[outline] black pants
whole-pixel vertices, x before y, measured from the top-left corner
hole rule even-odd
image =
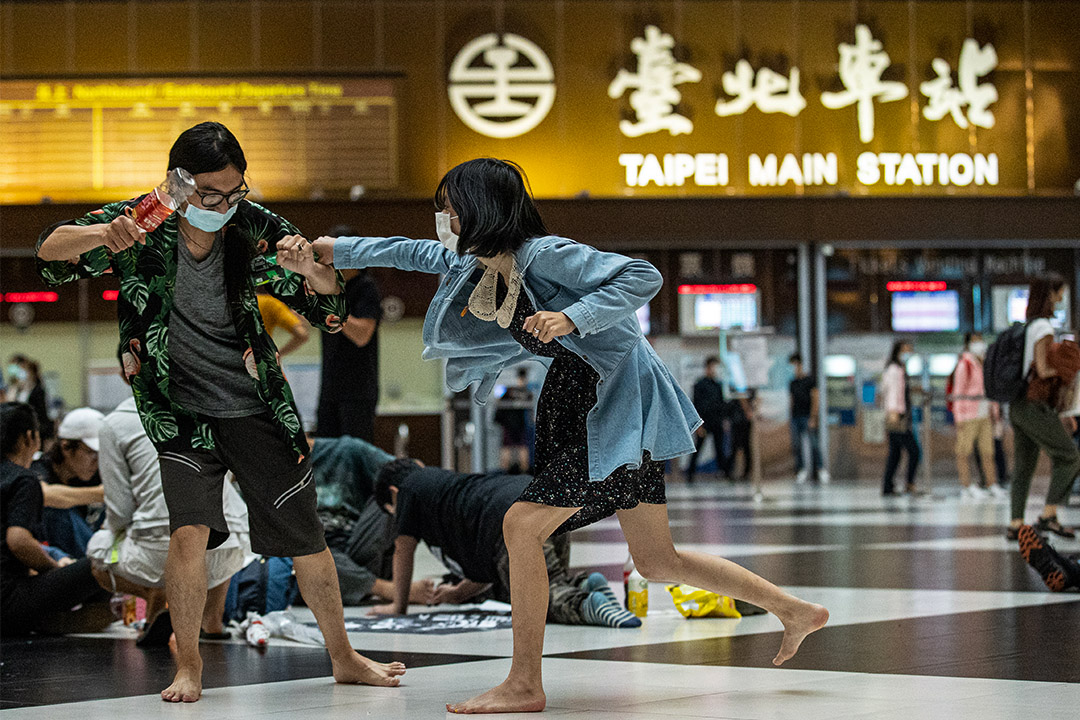
[[[93,603],[106,603],[111,595],[100,587],[91,572],[91,561],[85,557],[70,565],[17,581],[3,600],[0,625],[3,636],[26,635],[33,631],[49,632],[53,628],[63,627],[69,630],[91,631],[101,628],[73,628],[63,621],[62,615],[67,615],[75,606]]]
[[[907,485],[912,487],[915,483],[915,478],[921,456],[921,452],[914,434],[910,429],[902,432],[888,432],[889,451],[883,481],[883,492],[891,494],[894,490],[894,477],[899,466],[901,453],[906,452],[908,457],[907,466]]]
[[[695,453],[691,456],[686,473],[686,482],[691,482],[697,469],[698,453],[709,435],[712,435],[716,454],[716,462],[718,472],[728,475],[730,471],[727,465],[724,449],[724,433],[722,425],[705,424],[704,429],[704,435],[695,437]]]
[[[751,445],[752,423],[733,423],[731,427],[732,439],[731,455],[727,460],[727,471],[733,477],[738,477],[745,480],[749,477],[752,465]],[[741,473],[737,475],[735,471],[736,459],[741,450],[743,457],[743,468]]]
[[[328,398],[318,404],[316,435],[320,437],[332,437],[351,436],[374,444],[376,406],[377,398],[361,401],[338,401]]]

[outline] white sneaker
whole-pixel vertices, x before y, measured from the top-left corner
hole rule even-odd
[[[795,480],[797,484],[803,484],[808,480],[809,474],[807,470],[803,469],[798,472]]]
[[[826,469],[822,469],[818,471],[818,479],[821,485],[826,485],[830,484],[831,480],[831,474]]]
[[[987,492],[975,485],[971,485],[963,489],[962,494],[965,498],[978,501],[988,498]]]
[[[996,484],[989,487],[988,491],[992,499],[999,500],[1005,500],[1010,498],[1010,493]]]

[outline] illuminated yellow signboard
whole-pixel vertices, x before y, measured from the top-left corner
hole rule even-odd
[[[204,120],[222,121],[238,136],[249,163],[248,181],[258,197],[269,199],[358,196],[367,190],[392,189],[398,182],[396,107],[392,81],[385,79],[252,78],[238,79],[162,79],[152,80],[2,81],[0,90],[0,203],[29,203],[49,199],[56,201],[103,201],[136,195],[159,183],[165,174],[169,147],[182,130]]]

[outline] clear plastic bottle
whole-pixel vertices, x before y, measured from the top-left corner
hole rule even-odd
[[[266,647],[269,641],[270,636],[270,632],[264,624],[259,616],[251,616],[246,632],[246,639],[249,645],[259,648]]]
[[[628,610],[634,615],[638,617],[645,617],[648,610],[648,582],[635,568],[628,578],[627,583]]]
[[[629,604],[630,597],[629,594],[629,578],[635,568],[632,555],[628,554],[628,558],[624,564],[623,569],[624,599],[624,607],[628,610],[630,609]]]
[[[279,637],[297,642],[321,646],[325,645],[324,637],[319,630],[294,621],[287,611],[273,611],[262,616],[262,621],[271,636]]]
[[[192,175],[182,168],[175,168],[169,171],[164,181],[144,197],[128,214],[135,221],[137,226],[147,232],[153,231],[187,199],[194,192],[196,185]]]

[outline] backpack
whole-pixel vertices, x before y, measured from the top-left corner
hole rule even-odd
[[[1010,402],[1019,398],[1027,391],[1026,369],[1023,365],[1025,350],[1027,325],[1023,323],[1015,323],[1003,333],[988,347],[983,365],[984,373],[984,388],[986,396],[989,400],[1002,403]]]
[[[293,562],[291,558],[271,557],[263,557],[256,559],[233,576],[226,598],[225,611],[225,621],[234,620],[243,621],[246,617],[249,610],[261,615],[278,610],[285,610],[293,604],[299,595],[297,581],[293,572]]]

